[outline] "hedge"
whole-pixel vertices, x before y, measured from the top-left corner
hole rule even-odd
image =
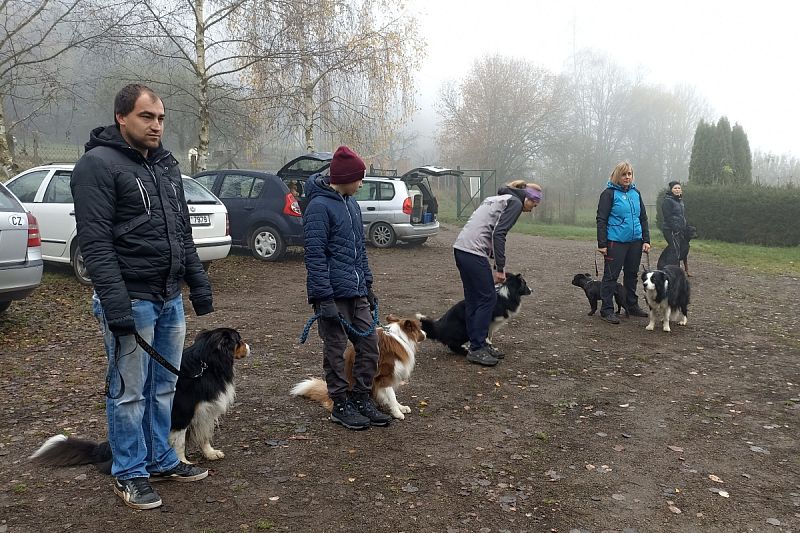
[[[697,227],[698,238],[737,243],[755,244],[769,246],[800,246],[800,187],[788,186],[779,187],[760,185],[716,186],[700,186],[689,183],[684,185],[684,200],[688,222]],[[659,197],[657,208],[657,228],[661,227],[661,204],[667,191],[664,190]]]

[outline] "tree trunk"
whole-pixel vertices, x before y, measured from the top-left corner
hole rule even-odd
[[[307,152],[314,152],[314,105],[313,96],[314,86],[310,79],[310,67],[309,63],[310,59],[307,53],[303,52],[300,59],[302,64],[300,87],[302,92],[303,102],[303,112],[304,122],[303,126]],[[304,48],[304,41],[300,46]]]
[[[6,181],[13,175],[12,164],[12,155],[6,139],[5,117],[2,102],[2,97],[0,97],[0,181]]]
[[[196,21],[195,43],[196,55],[196,72],[199,79],[199,131],[197,165],[198,171],[206,171],[209,154],[209,119],[208,78],[206,67],[204,0],[195,0],[194,5]]]

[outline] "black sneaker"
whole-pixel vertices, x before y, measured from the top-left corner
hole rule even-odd
[[[613,312],[606,314],[601,314],[601,319],[612,324],[620,324],[620,320],[617,315]]]
[[[125,504],[134,509],[138,509],[142,510],[156,508],[162,505],[162,501],[160,497],[150,484],[147,477],[138,477],[125,480],[115,479],[114,484],[114,492],[121,497]]]
[[[191,482],[200,480],[205,478],[209,475],[207,469],[181,462],[179,464],[169,471],[158,473],[151,473],[150,480],[152,482],[171,480],[182,482]]]
[[[487,348],[489,349],[490,354],[494,357],[498,359],[504,359],[506,355],[505,352],[502,351],[491,344],[487,344]]]
[[[361,395],[359,396],[353,396],[352,402],[360,414],[368,418],[371,425],[381,427],[388,426],[392,420],[392,417],[380,411],[375,405],[369,395]]]
[[[649,317],[649,313],[645,311],[640,307],[638,305],[629,308],[626,310],[629,316],[642,317]]]
[[[353,403],[348,399],[335,402],[330,416],[330,420],[352,430],[363,430],[370,428],[370,419],[360,413]]]
[[[470,350],[466,357],[469,362],[486,366],[495,366],[499,361],[499,359],[493,356],[487,346],[484,346],[476,350]]]

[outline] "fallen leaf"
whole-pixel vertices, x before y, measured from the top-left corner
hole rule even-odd
[[[355,481],[355,478],[348,478],[348,481],[352,483],[353,482]]]
[[[625,450],[625,446],[621,445],[615,445],[613,448],[614,450],[618,452],[623,452],[621,451]]]
[[[710,480],[711,480],[718,483],[724,483],[724,481],[717,476],[712,474],[711,474],[708,476]]]
[[[279,496],[275,496],[271,497],[268,497],[269,501],[275,501],[279,500]]]
[[[678,452],[682,452],[685,450],[682,448],[677,446],[669,445],[668,448],[673,451]]]
[[[670,511],[675,514],[680,514],[683,512],[679,508],[673,505],[670,505],[669,508]]]
[[[765,521],[768,523],[775,526],[780,526],[781,524],[780,520],[779,520],[775,518],[769,518]]]

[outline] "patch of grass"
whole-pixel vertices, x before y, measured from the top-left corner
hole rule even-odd
[[[12,486],[13,493],[18,494],[23,494],[28,491],[28,486],[24,483],[17,483]]]
[[[546,442],[550,439],[546,432],[540,430],[535,432],[534,435],[535,438],[544,442]]]
[[[755,272],[776,275],[800,275],[800,247],[771,247],[706,240],[692,240],[691,245],[690,256],[699,255],[711,256],[724,265],[734,266]],[[544,237],[592,242],[596,241],[596,227],[549,224],[532,221],[520,220],[511,231],[515,232]],[[661,250],[667,245],[656,228],[651,228],[651,238],[655,253],[651,258],[651,262],[654,267]],[[440,217],[442,221],[462,226],[466,220],[456,220],[454,216]]]
[[[262,530],[266,530],[274,528],[274,524],[271,520],[267,519],[259,519],[256,523],[256,529]]]

